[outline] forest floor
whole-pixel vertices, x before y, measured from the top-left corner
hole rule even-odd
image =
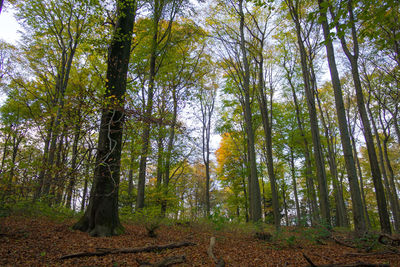
[[[163,225],[156,231],[157,238],[148,238],[147,231],[144,226],[131,223],[124,223],[126,231],[124,235],[113,237],[90,237],[87,233],[71,230],[74,220],[70,219],[59,221],[45,217],[31,217],[16,215],[0,218],[0,266],[139,266],[139,262],[157,262],[167,257],[175,255],[185,255],[185,262],[175,266],[216,266],[207,253],[211,236],[216,237],[216,244],[213,251],[217,258],[222,257],[227,266],[305,266],[309,265],[303,254],[310,258],[315,265],[332,264],[350,264],[361,263],[390,264],[390,266],[400,266],[400,252],[387,251],[387,247],[375,249],[367,253],[360,248],[350,248],[329,238],[319,240],[308,229],[286,228],[279,238],[273,237],[270,241],[265,241],[255,238],[254,233],[240,229],[228,229],[218,230],[198,224],[177,224]],[[112,248],[117,249],[169,244],[169,243],[189,241],[197,245],[152,252],[129,254],[115,254],[67,259],[59,259],[64,255],[81,252],[93,252],[100,248]],[[345,238],[344,232],[336,232],[336,238]],[[307,234],[313,236],[307,239]]]

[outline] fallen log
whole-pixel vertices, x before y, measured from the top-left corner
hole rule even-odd
[[[391,236],[387,234],[381,234],[378,239],[378,242],[385,245],[396,246],[400,246],[400,238],[398,238]],[[385,239],[387,239],[386,243],[385,240]]]
[[[310,265],[308,266],[315,267],[390,267],[390,265],[386,264],[373,264],[360,262],[353,264],[334,264],[320,265],[316,265],[312,262],[310,258],[308,257],[303,253],[303,256],[307,261]]]
[[[210,246],[208,247],[207,252],[209,256],[213,261],[216,265],[216,267],[224,267],[225,265],[225,263],[221,256],[221,258],[217,259],[213,252],[213,249],[215,245],[216,239],[215,237],[211,237],[210,242]]]
[[[186,260],[185,256],[183,255],[179,255],[181,256],[175,256],[167,257],[160,261],[152,264],[147,262],[143,262],[139,260],[137,260],[140,265],[138,266],[141,267],[165,267],[170,266],[176,264],[184,263]]]
[[[179,243],[172,243],[165,245],[156,245],[144,247],[129,248],[115,249],[107,249],[103,248],[98,250],[94,252],[81,252],[62,256],[60,259],[67,259],[80,257],[101,256],[112,254],[138,253],[143,252],[150,252],[159,251],[167,249],[171,249],[189,246],[193,246],[197,244],[190,242],[181,242]]]

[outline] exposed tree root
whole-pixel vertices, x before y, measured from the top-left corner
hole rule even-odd
[[[143,247],[132,248],[112,249],[107,249],[105,248],[99,249],[98,248],[96,252],[81,252],[62,256],[60,259],[65,259],[81,257],[100,256],[111,254],[135,253],[144,252],[150,252],[163,250],[168,249],[181,248],[179,247],[192,246],[197,244],[190,242],[181,242],[179,243],[173,243],[165,245],[158,245]]]

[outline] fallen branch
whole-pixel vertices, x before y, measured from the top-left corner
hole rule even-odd
[[[165,258],[162,260],[158,262],[152,264],[147,262],[143,262],[139,260],[137,260],[140,265],[139,267],[165,267],[170,266],[176,264],[184,263],[186,259],[184,255],[179,255],[181,256],[173,256]]]
[[[390,265],[386,264],[372,264],[359,262],[354,264],[334,264],[320,265],[316,265],[312,262],[310,258],[308,257],[303,253],[303,256],[307,261],[310,265],[308,266],[315,267],[390,267]]]
[[[224,267],[225,265],[225,263],[223,259],[222,258],[218,259],[215,256],[213,252],[213,249],[215,245],[216,240],[215,237],[211,237],[210,242],[210,246],[208,247],[207,252],[209,256],[213,261],[216,265],[216,267]]]
[[[143,252],[150,252],[163,250],[168,249],[181,248],[179,247],[192,246],[197,244],[190,242],[181,242],[179,243],[173,243],[165,245],[156,245],[144,247],[131,248],[115,249],[99,249],[95,252],[81,252],[62,256],[60,259],[67,259],[80,257],[101,256],[112,254],[136,253]]]
[[[355,246],[351,245],[339,240],[334,237],[332,237],[334,241],[338,244],[348,247],[352,248],[356,248]]]

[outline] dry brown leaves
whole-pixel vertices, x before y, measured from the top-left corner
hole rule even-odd
[[[149,238],[144,227],[135,225],[125,225],[126,233],[116,237],[94,238],[85,233],[71,230],[72,221],[58,223],[45,218],[32,218],[12,216],[6,218],[2,218],[0,222],[0,266],[138,266],[137,261],[155,262],[169,256],[186,255],[186,263],[178,266],[215,266],[207,254],[207,249],[211,236],[215,236],[217,240],[214,252],[217,258],[223,257],[227,266],[308,266],[303,254],[307,255],[316,265],[329,264],[347,264],[360,262],[369,263],[385,263],[394,266],[400,266],[400,254],[357,255],[357,250],[342,246],[332,241],[326,241],[326,245],[300,244],[290,247],[278,247],[272,243],[256,240],[248,234],[243,234],[206,230],[193,226],[163,226],[157,231],[158,235],[157,239]],[[156,253],[147,253],[110,255],[99,257],[89,257],[61,260],[60,257],[66,254],[88,251],[94,251],[99,248],[129,248],[156,244],[160,245],[183,241],[190,241],[196,243],[196,246],[167,250]]]

